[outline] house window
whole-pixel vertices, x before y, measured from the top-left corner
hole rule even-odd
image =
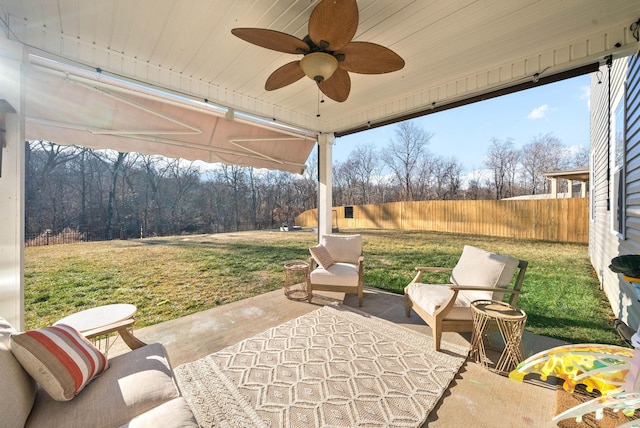
[[[612,214],[612,227],[619,237],[624,238],[625,233],[626,188],[625,165],[625,151],[626,147],[625,140],[625,111],[624,98],[620,97],[615,106],[611,132],[613,161],[612,175],[613,175],[611,194],[612,194],[611,208]]]
[[[353,206],[345,206],[344,209],[344,218],[354,219],[353,209]]]

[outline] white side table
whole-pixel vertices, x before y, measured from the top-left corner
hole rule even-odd
[[[94,339],[115,332],[119,333],[123,340],[131,349],[135,349],[147,345],[134,336],[132,332],[134,320],[133,316],[137,310],[136,306],[131,304],[110,304],[87,309],[68,316],[61,319],[54,324],[64,324],[69,325],[77,330],[89,339]]]

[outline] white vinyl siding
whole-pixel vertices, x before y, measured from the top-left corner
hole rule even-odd
[[[615,315],[636,330],[640,322],[640,303],[633,287],[608,268],[613,257],[626,254],[640,254],[640,63],[637,56],[615,60],[611,69],[611,91],[609,95],[609,71],[605,65],[601,67],[601,84],[594,73],[591,80],[591,166],[592,205],[589,251],[590,258]],[[616,141],[615,136],[623,137]],[[622,217],[617,217],[618,211]]]
[[[612,230],[616,232],[619,238],[623,239],[625,235],[625,190],[626,186],[625,171],[625,106],[624,93],[620,92],[613,104],[613,116],[611,122],[612,127],[611,132],[612,168],[611,208]]]

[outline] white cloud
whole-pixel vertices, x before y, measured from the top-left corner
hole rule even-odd
[[[529,113],[527,117],[528,119],[533,120],[542,119],[546,117],[547,115],[551,110],[551,109],[548,104],[544,104],[540,106],[535,108]]]
[[[579,99],[582,100],[586,100],[587,104],[587,107],[590,111],[590,86],[586,85],[580,87],[580,92]]]
[[[586,85],[580,87],[580,94],[579,98],[582,100],[589,100],[590,98],[590,86]]]
[[[467,187],[473,181],[479,182],[481,185],[485,185],[491,179],[492,171],[488,169],[476,169],[467,173],[466,175],[462,176],[462,184]]]

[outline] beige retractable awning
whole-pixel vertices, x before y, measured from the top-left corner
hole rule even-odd
[[[307,159],[316,142],[316,135],[243,115],[202,102],[198,102],[109,77],[93,72],[34,57],[26,73],[26,139],[31,140],[43,139],[65,145],[79,145],[91,148],[164,155],[168,157],[224,163],[302,173]]]

